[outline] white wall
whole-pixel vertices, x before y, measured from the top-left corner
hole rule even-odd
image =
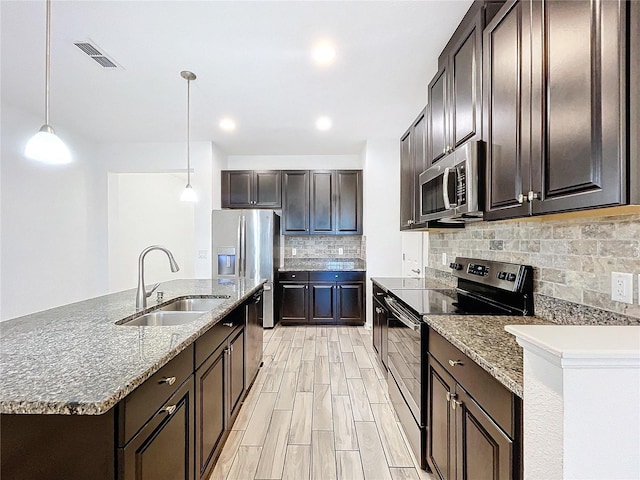
[[[103,144],[99,146],[99,154],[101,159],[104,194],[106,199],[107,193],[107,173],[179,173],[184,175],[186,170],[186,146],[184,142],[176,143],[141,143]],[[192,170],[191,183],[198,197],[193,213],[194,233],[192,247],[192,258],[186,263],[193,264],[193,275],[197,278],[211,278],[210,257],[210,214],[212,207],[212,198],[214,186],[213,171],[213,159],[214,149],[211,142],[191,142],[191,164]],[[220,150],[216,149],[218,157],[218,162],[225,162]],[[127,268],[137,272],[137,262]],[[187,278],[182,274],[178,273],[179,278]],[[217,184],[220,183],[218,174]]]
[[[363,162],[360,155],[229,155],[227,168],[235,170],[250,170],[267,169],[282,170],[345,169],[363,169]]]
[[[371,285],[370,277],[401,276],[401,238],[399,229],[400,219],[400,162],[399,158],[400,150],[399,140],[369,140],[366,145],[363,155],[364,185],[364,233],[366,237],[367,283],[367,298],[366,302],[367,318],[367,324],[372,325]]]
[[[96,160],[94,144],[56,125],[57,132],[73,152],[74,162],[66,166],[46,166],[26,159],[23,154],[25,143],[41,126],[43,120],[3,103],[2,107],[1,158],[1,220],[2,238],[0,268],[2,275],[2,319],[7,319],[96,296],[106,291],[106,244],[102,235],[107,228],[102,223],[103,208],[95,193],[98,180],[94,166]]]
[[[149,245],[160,244],[169,249],[180,267],[180,272],[171,273],[168,260],[163,252],[150,252],[145,259],[145,284],[149,285],[154,283],[167,281],[177,278],[192,278],[194,274],[194,204],[179,201],[180,196],[185,187],[186,175],[166,173],[111,173],[109,177],[109,264],[108,272],[110,293],[137,287],[137,263],[140,252]]]

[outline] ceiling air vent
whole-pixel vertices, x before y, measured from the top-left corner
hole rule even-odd
[[[94,60],[100,65],[105,68],[116,68],[119,66],[111,60],[94,45],[90,43],[86,42],[74,42],[75,45],[81,50]]]

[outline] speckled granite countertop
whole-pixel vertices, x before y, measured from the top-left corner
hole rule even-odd
[[[180,326],[144,327],[116,325],[115,322],[135,314],[135,290],[124,291],[40,312],[0,323],[0,413],[35,414],[99,415],[106,412],[189,345],[260,288],[263,282],[245,279],[177,280],[163,283],[160,288],[164,293],[163,305],[178,297],[197,296],[231,295],[222,305],[192,322]],[[157,305],[151,303],[145,312],[155,309]]]
[[[523,399],[523,352],[513,335],[504,330],[505,325],[554,325],[549,322],[534,316],[443,315],[424,316],[426,323],[447,340],[470,358],[512,392]]]
[[[362,271],[366,271],[366,264],[365,260],[357,258],[304,258],[294,259],[288,258],[284,260],[284,266],[279,269],[279,271]]]
[[[552,325],[552,323],[536,316],[457,315],[426,315],[422,318],[428,325],[519,397],[523,398],[523,353],[514,336],[504,330],[505,325]],[[401,291],[408,289],[436,289],[447,288],[447,284],[436,278],[372,278],[373,282],[389,293],[397,291],[396,298],[401,299]]]

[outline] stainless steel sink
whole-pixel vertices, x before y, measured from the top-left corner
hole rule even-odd
[[[189,312],[185,311],[166,311],[158,310],[146,314],[123,323],[120,325],[129,326],[173,326],[186,324],[191,322],[202,316],[204,312],[200,311],[193,311]]]
[[[162,307],[158,310],[164,311],[193,312],[206,312],[212,310],[228,300],[225,298],[188,298],[184,299],[180,299]]]
[[[229,294],[215,298],[185,298],[176,300],[160,308],[139,317],[126,321],[115,322],[119,325],[132,326],[173,326],[187,324],[197,319],[205,313],[218,307],[229,299]]]

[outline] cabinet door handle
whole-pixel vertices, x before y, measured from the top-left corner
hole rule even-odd
[[[223,325],[227,327],[231,327],[230,328],[234,327],[234,324],[230,322],[229,323],[223,322]]]
[[[175,411],[177,407],[177,405],[170,405],[168,406],[167,406],[162,409],[161,408],[161,412],[166,413],[169,415],[172,415]]]
[[[175,383],[176,379],[176,377],[174,376],[169,376],[171,377],[166,377],[159,381],[161,382],[158,383],[164,383],[169,385],[173,385]]]
[[[531,191],[529,191],[528,194],[527,198],[529,202],[531,202],[536,199],[539,199],[539,193]]]
[[[383,308],[377,307],[376,307],[375,311],[377,312],[375,313],[381,314],[383,310],[381,309]]]
[[[456,408],[462,406],[463,402],[459,401],[454,398],[452,398],[451,406],[452,410],[456,410]]]
[[[417,274],[420,274],[420,270],[418,269],[411,269],[411,271]]]
[[[453,367],[453,366],[462,365],[463,365],[463,362],[459,360],[448,360],[449,365]]]

